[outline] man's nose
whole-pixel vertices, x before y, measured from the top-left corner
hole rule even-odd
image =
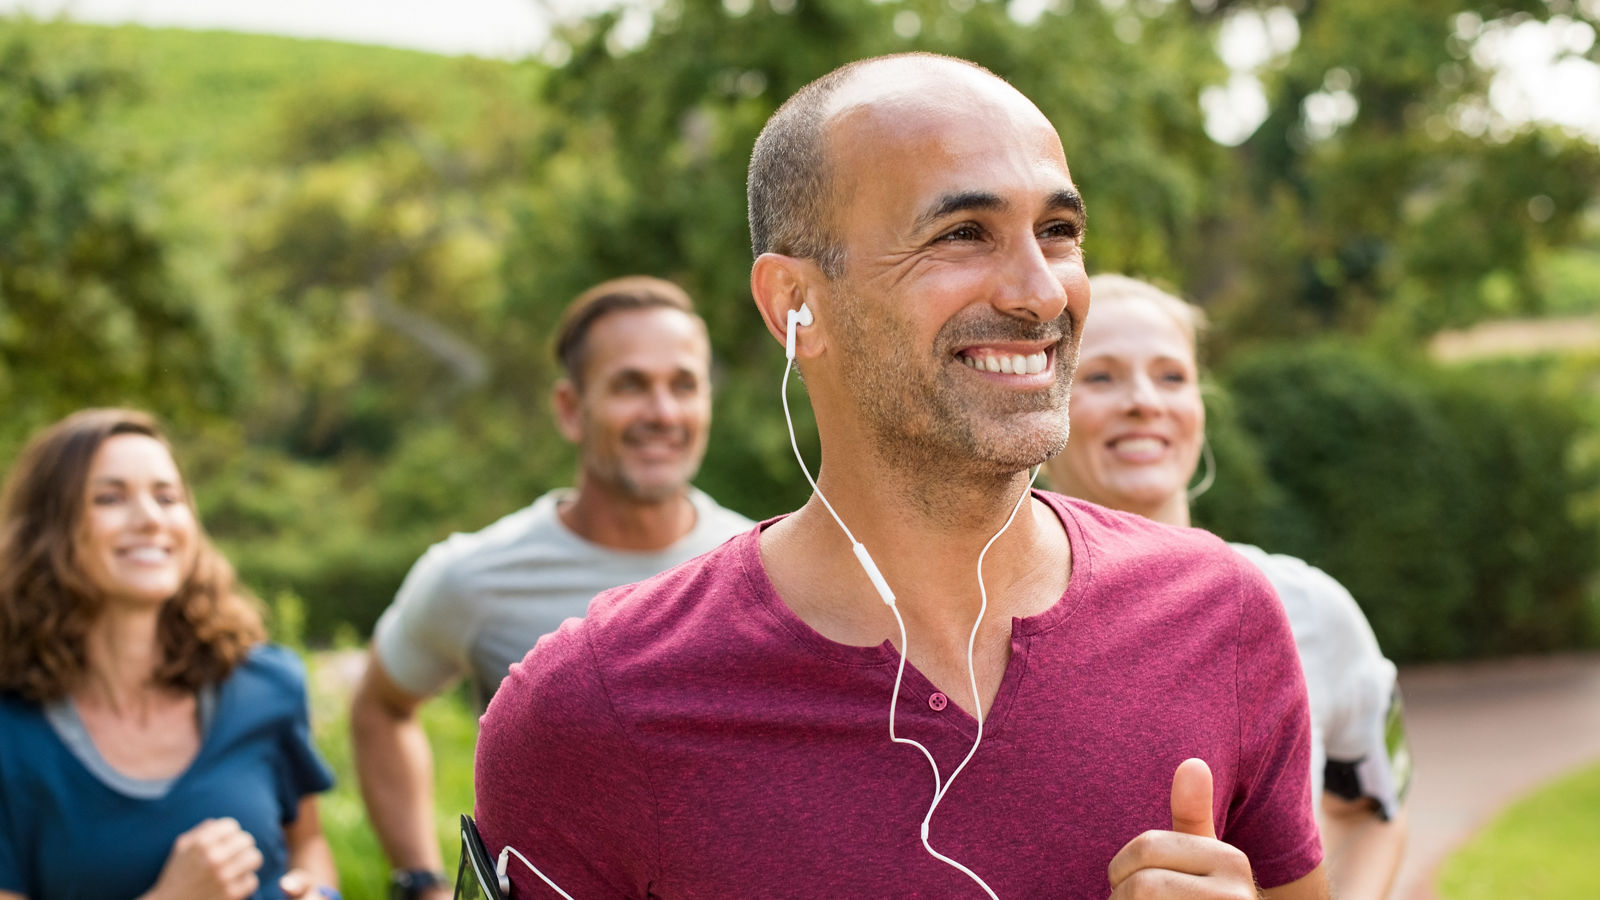
[[[1013,258],[1003,274],[1004,285],[995,305],[1001,312],[1033,321],[1046,322],[1056,320],[1067,306],[1068,296],[1060,268],[1068,264],[1062,260],[1049,258],[1036,239],[1020,241],[1012,253]]]
[[[659,385],[652,387],[648,395],[647,406],[649,418],[653,421],[661,422],[676,420],[681,413],[682,403],[669,385]]]

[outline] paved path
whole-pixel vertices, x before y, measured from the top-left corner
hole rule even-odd
[[[1432,885],[1440,862],[1506,805],[1559,775],[1600,759],[1600,655],[1581,655],[1402,669],[1400,676],[1416,773],[1409,803],[1410,833],[1407,855],[1391,900],[1436,900]]]

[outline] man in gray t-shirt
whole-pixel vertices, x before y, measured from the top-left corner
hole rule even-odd
[[[753,524],[689,485],[704,456],[710,417],[709,343],[704,324],[684,291],[663,280],[637,276],[605,282],[582,294],[566,311],[557,333],[556,354],[566,376],[555,387],[557,427],[580,449],[577,487],[552,492],[475,534],[453,536],[429,549],[413,568],[375,629],[367,670],[354,695],[351,718],[355,762],[369,818],[395,870],[392,896],[433,900],[450,896],[433,830],[431,754],[416,712],[424,701],[463,675],[472,678],[480,704],[485,704],[511,665],[566,618],[582,616],[595,593],[644,579],[715,547]]]

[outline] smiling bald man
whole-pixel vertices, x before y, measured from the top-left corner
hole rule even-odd
[[[1289,626],[1266,581],[1217,539],[1030,489],[1031,470],[1064,447],[1080,327],[1090,305],[1082,252],[1086,213],[1054,128],[1028,99],[986,70],[958,59],[908,54],[853,63],[805,87],[775,113],[755,145],[749,177],[753,296],[767,326],[802,371],[822,442],[816,491],[804,506],[644,584],[609,593],[515,667],[486,715],[477,758],[477,813],[490,852],[513,846],[572,897],[1236,897],[1309,898],[1327,895],[1307,782],[1307,702]],[[544,896],[549,889],[527,867],[511,864],[517,896]]]

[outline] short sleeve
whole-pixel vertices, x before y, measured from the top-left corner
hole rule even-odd
[[[449,542],[431,547],[410,570],[391,604],[380,617],[374,629],[373,646],[386,671],[399,686],[417,697],[434,695],[466,671],[467,646],[472,626],[471,605],[463,602],[456,584]]]
[[[1234,558],[1240,576],[1236,692],[1240,723],[1239,770],[1229,816],[1230,827],[1224,839],[1246,852],[1259,885],[1269,888],[1293,882],[1311,872],[1323,857],[1310,795],[1310,719],[1304,679],[1287,617],[1265,576],[1238,556]]]
[[[475,816],[491,857],[512,846],[573,897],[646,897],[658,856],[658,814],[642,758],[612,706],[579,620],[570,620],[542,640],[523,662],[513,665],[483,717],[475,762]],[[510,872],[516,893],[545,890],[531,871],[513,860]]]
[[[299,658],[284,648],[272,647],[263,648],[274,655],[286,674],[285,702],[290,704],[290,714],[286,716],[279,737],[280,756],[276,791],[283,823],[287,825],[296,819],[300,802],[304,797],[330,789],[334,784],[331,770],[315,746],[311,731],[305,673]]]
[[[1323,571],[1293,557],[1272,556],[1274,583],[1287,602],[1291,599],[1305,609],[1311,632],[1305,635],[1302,653],[1308,672],[1314,667],[1325,681],[1327,694],[1322,738],[1325,761],[1323,789],[1345,799],[1374,801],[1382,818],[1393,818],[1410,784],[1411,764],[1394,664],[1383,655],[1364,613],[1346,588]]]
[[[1395,666],[1382,655],[1364,615],[1345,589],[1329,577],[1338,604],[1327,620],[1344,662],[1335,679],[1335,694],[1325,742],[1327,759],[1323,782],[1326,790],[1347,800],[1368,800],[1374,803],[1381,818],[1390,819],[1397,814],[1410,785],[1412,766]]]

